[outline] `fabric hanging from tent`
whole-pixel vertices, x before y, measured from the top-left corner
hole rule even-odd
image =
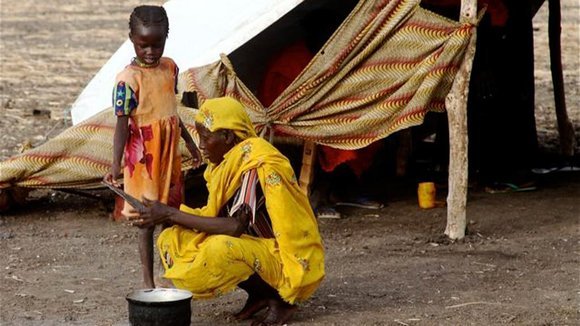
[[[444,101],[460,64],[473,29],[472,25],[455,22],[420,8],[418,0],[367,1],[362,0],[305,69],[269,108],[265,108],[237,77],[233,68],[226,56],[214,64],[188,70],[180,75],[180,91],[197,91],[200,102],[210,98],[227,95],[239,99],[246,107],[258,131],[267,127],[278,134],[308,140],[340,149],[358,149],[402,129],[421,124],[426,113],[430,111],[444,111]],[[68,129],[43,145],[0,163],[0,189],[13,187],[52,188],[95,188],[112,163],[112,148],[115,117],[109,109],[97,115]],[[180,108],[179,113],[189,130],[193,133],[194,109]],[[182,146],[182,157],[186,160],[191,157]],[[184,161],[184,170],[190,166]]]
[[[444,103],[472,33],[473,26],[453,21],[421,8],[418,0],[401,0],[397,1],[361,1],[299,76],[268,108],[264,108],[256,98],[237,77],[231,63],[224,54],[219,62],[186,71],[182,86],[186,91],[196,91],[202,103],[204,99],[227,95],[238,99],[246,106],[257,129],[270,128],[278,135],[294,137],[341,149],[358,149],[400,130],[421,124],[427,111],[444,112]]]

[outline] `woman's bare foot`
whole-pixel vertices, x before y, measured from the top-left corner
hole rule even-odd
[[[244,306],[241,311],[234,315],[234,319],[243,320],[252,318],[255,314],[264,309],[268,308],[265,315],[253,319],[251,325],[283,325],[291,318],[297,307],[284,301],[276,290],[268,284],[255,273],[246,280],[237,285],[248,293],[248,298]]]
[[[253,296],[249,296],[243,308],[237,313],[232,316],[237,320],[245,320],[249,319],[255,315],[255,314],[268,306],[268,299],[264,298],[256,298]]]
[[[287,323],[297,309],[298,306],[287,303],[280,299],[268,299],[268,310],[265,317],[256,319],[252,322],[251,326],[260,326],[283,325]]]
[[[277,294],[276,290],[275,290],[260,278],[258,274],[254,273],[246,280],[237,285],[248,293],[248,298],[243,308],[237,313],[233,315],[236,320],[246,320],[251,318],[260,311],[268,307],[268,300]]]

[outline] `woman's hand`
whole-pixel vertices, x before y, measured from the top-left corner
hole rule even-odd
[[[252,217],[252,211],[249,205],[244,203],[236,212],[231,215],[239,222],[232,236],[238,237],[247,231],[250,221]]]
[[[156,200],[150,200],[146,198],[142,198],[142,201],[145,207],[139,210],[135,209],[131,209],[129,213],[138,215],[129,217],[129,221],[131,222],[131,225],[136,226],[140,228],[149,228],[162,223],[170,219],[170,218],[173,213],[173,209],[169,206],[162,203]]]
[[[190,153],[192,157],[192,164],[194,169],[198,168],[201,165],[202,161],[202,157],[201,153],[195,144],[195,143],[191,142],[193,143],[186,143],[186,146]]]
[[[180,118],[179,123],[181,131],[181,137],[184,139],[186,147],[190,153],[192,157],[192,164],[193,168],[197,168],[201,165],[202,161],[202,156],[197,146]]]

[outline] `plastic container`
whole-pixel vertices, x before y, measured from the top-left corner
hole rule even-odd
[[[418,184],[418,203],[420,208],[426,209],[430,209],[436,207],[437,203],[436,202],[436,188],[434,182],[422,182]]]

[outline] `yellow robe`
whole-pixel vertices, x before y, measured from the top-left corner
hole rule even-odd
[[[210,235],[178,226],[174,226],[163,231],[160,236],[157,243],[166,272],[164,277],[172,280],[176,287],[188,289],[193,292],[195,297],[204,298],[216,296],[234,289],[237,284],[247,279],[255,272],[270,285],[277,290],[283,299],[290,303],[307,299],[318,287],[324,276],[324,252],[316,220],[306,195],[299,189],[295,175],[289,162],[279,151],[266,141],[258,137],[251,137],[239,143],[226,154],[223,161],[217,166],[210,164],[204,174],[209,192],[207,205],[196,210],[182,205],[181,210],[198,216],[216,217],[220,210],[234,194],[241,184],[243,173],[251,169],[257,169],[259,181],[266,200],[266,208],[272,223],[275,239],[266,239],[243,235],[239,238],[222,235]]]

